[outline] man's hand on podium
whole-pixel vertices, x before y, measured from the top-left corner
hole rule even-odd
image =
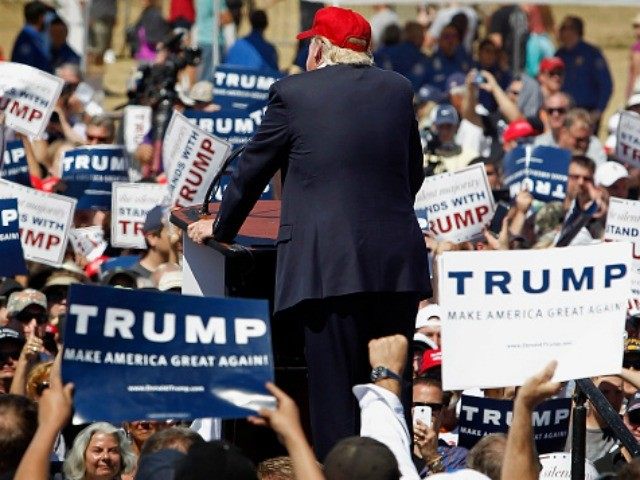
[[[213,237],[213,225],[214,221],[211,219],[204,219],[188,225],[187,230],[188,237],[193,241],[198,244],[202,244],[209,238]]]

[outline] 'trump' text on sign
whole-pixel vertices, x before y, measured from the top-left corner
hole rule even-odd
[[[274,379],[267,302],[262,300],[207,298],[142,291],[72,285],[69,294],[62,369],[64,380],[75,382],[76,421],[105,420],[115,422],[138,419],[190,419],[204,417],[240,418],[253,414],[260,408],[274,405],[263,384]],[[104,385],[109,385],[111,402],[95,402],[96,398],[104,394]]]

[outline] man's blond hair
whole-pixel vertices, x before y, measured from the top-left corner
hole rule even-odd
[[[322,65],[327,66],[331,65],[344,64],[373,65],[373,59],[371,51],[359,52],[346,48],[339,47],[331,43],[327,38],[321,36],[317,36],[312,39],[319,44],[322,52]],[[351,39],[353,42],[362,41],[358,39]]]

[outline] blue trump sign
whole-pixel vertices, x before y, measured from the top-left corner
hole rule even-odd
[[[213,75],[214,93],[215,102],[219,104],[224,108],[230,107],[241,108],[245,108],[249,105],[259,102],[266,106],[268,99],[268,94],[270,86],[276,81],[283,77],[280,73],[269,70],[258,70],[226,65],[219,65]]]
[[[78,199],[77,209],[88,209],[95,208],[107,210],[111,209],[111,183],[116,182],[129,182],[129,163],[123,146],[111,145],[84,147],[67,151],[64,156],[61,167],[61,177],[66,188],[62,193],[66,196]]]
[[[231,143],[234,148],[244,144],[253,137],[261,122],[263,114],[263,109],[249,110],[230,108],[214,112],[207,112],[191,110],[187,110],[184,114],[190,121],[206,132]]]
[[[568,175],[568,168],[571,157],[571,153],[567,150],[548,146],[536,146],[526,145],[517,147],[509,152],[504,158],[504,177],[512,198],[516,196],[518,192],[525,188],[530,192],[535,199],[545,202],[561,201],[565,198]]]
[[[144,291],[130,291],[110,288],[72,285],[69,292],[62,367],[64,381],[75,383],[76,422],[102,420],[114,422],[138,419],[191,419],[199,417],[241,418],[255,413],[259,408],[274,406],[274,400],[265,390],[265,382],[273,380],[273,364],[267,302],[262,300],[194,297]],[[109,398],[105,399],[105,387],[108,387]]]
[[[507,433],[511,424],[513,405],[513,400],[500,400],[463,395],[459,420],[459,438],[458,445],[470,449],[484,436],[494,433]],[[567,440],[571,407],[571,399],[567,398],[547,400],[540,404],[535,410],[532,417],[534,429],[534,436],[538,453],[546,453],[562,451]]]
[[[19,230],[19,220],[17,199],[13,198],[0,199],[0,257],[2,260],[0,263],[0,276],[12,276],[27,273]]]
[[[10,181],[30,187],[32,186],[31,183],[26,155],[25,149],[22,140],[15,140],[17,141],[8,142],[5,149],[0,177]]]

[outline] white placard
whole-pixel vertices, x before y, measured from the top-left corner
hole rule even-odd
[[[0,62],[0,111],[4,112],[6,116],[5,122],[6,126],[31,137],[39,137],[44,132],[62,89],[64,83],[62,79],[27,65],[9,62]]]
[[[416,197],[414,207],[422,228],[434,232],[438,240],[458,243],[474,239],[480,235],[485,226],[488,226],[495,212],[494,200],[483,163],[475,164],[462,170],[426,177]]]
[[[607,220],[604,237],[605,241],[624,241],[632,243],[632,262],[631,289],[633,298],[640,298],[640,201],[629,200],[611,197],[609,201]]]
[[[76,254],[83,255],[88,261],[92,262],[101,256],[104,252],[108,245],[104,237],[104,232],[101,226],[92,226],[83,228],[71,229],[69,237],[73,248]]]
[[[559,361],[555,377],[557,381],[620,373],[622,362],[624,328],[630,284],[631,243],[616,242],[588,246],[557,248],[542,250],[446,252],[440,257],[438,267],[439,304],[443,310],[442,330],[443,380],[445,390],[459,390],[475,387],[487,388],[522,385],[526,379],[539,371],[551,360]]]
[[[616,156],[618,160],[628,163],[636,167],[640,167],[640,115],[634,112],[624,111],[620,113],[620,118],[617,130],[616,147]]]
[[[72,198],[40,191],[5,180],[0,179],[0,198],[17,198],[20,215],[19,224],[23,248],[26,259],[57,267],[62,266],[69,236],[69,230],[72,223],[76,204],[76,200]]]
[[[129,154],[133,154],[137,148],[151,129],[152,123],[152,110],[150,106],[131,105],[124,107],[124,142],[126,150]]]
[[[166,185],[147,183],[116,183],[112,184],[111,231],[111,244],[116,247],[145,249],[146,245],[142,229],[148,211],[154,207],[161,204],[167,193]]]
[[[571,453],[559,452],[558,453],[544,454],[539,456],[539,459],[542,466],[539,476],[539,480],[546,480],[567,479],[571,479]],[[596,480],[599,475],[597,470],[592,463],[587,459],[585,459],[585,475],[584,480]]]
[[[187,118],[175,110],[167,129],[163,143],[163,157],[168,180],[169,194],[171,206],[185,207],[203,203],[206,192],[211,182],[223,165],[231,150],[231,144],[218,138],[191,124]]]

